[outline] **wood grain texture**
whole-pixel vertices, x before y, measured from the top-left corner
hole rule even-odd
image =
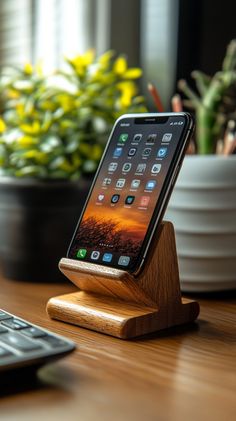
[[[142,328],[146,334],[145,329],[150,317],[157,316],[158,312],[157,309],[149,307],[142,307],[135,303],[131,303],[110,297],[108,301],[107,296],[95,295],[81,291],[72,294],[68,294],[50,299],[47,308],[48,314],[53,318],[71,323],[83,327],[91,329],[122,338],[133,337],[141,334]]]
[[[84,262],[67,259],[62,259],[59,266],[61,270],[81,291],[50,299],[47,306],[47,313],[53,318],[75,324],[121,338],[126,339],[152,332],[172,326],[194,321],[200,312],[198,303],[190,301],[182,303],[179,282],[179,275],[174,230],[171,222],[164,222],[160,226],[156,234],[146,263],[141,273],[135,277],[124,271]]]
[[[201,304],[201,313],[197,322],[190,328],[181,326],[128,341],[124,341],[70,324],[63,323],[49,318],[44,309],[50,296],[76,292],[77,288],[71,283],[60,284],[30,283],[5,280],[0,278],[0,307],[58,334],[64,335],[77,343],[77,350],[66,358],[40,370],[38,383],[33,383],[22,375],[19,387],[16,386],[16,377],[8,388],[1,378],[0,393],[0,419],[4,421],[119,421],[123,420],[136,421],[200,421],[234,421],[236,410],[235,392],[236,388],[236,293],[231,292],[205,296],[194,296]]]
[[[98,295],[106,296],[120,299],[129,302],[134,302],[138,303],[142,302],[146,305],[155,305],[155,302],[140,289],[136,280],[126,272],[121,270],[110,268],[104,266],[63,258],[61,260],[59,265],[60,269],[65,275],[69,279],[81,290],[94,293]]]

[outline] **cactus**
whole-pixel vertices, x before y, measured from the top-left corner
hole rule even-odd
[[[215,74],[212,78],[199,71],[194,71],[191,75],[195,81],[198,93],[195,93],[189,86],[185,80],[179,80],[178,87],[188,99],[184,101],[185,105],[195,110],[196,126],[196,140],[197,152],[200,154],[211,154],[215,152],[217,140],[222,138],[222,134],[226,124],[229,119],[235,118],[236,98],[236,40],[232,40],[228,46],[221,70]]]

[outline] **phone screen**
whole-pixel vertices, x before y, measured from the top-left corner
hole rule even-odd
[[[185,114],[162,116],[146,118],[140,117],[125,117],[118,120],[115,125],[94,183],[68,253],[69,258],[100,264],[135,272],[140,264],[147,243],[161,209],[161,204],[177,162],[186,135],[189,118]]]

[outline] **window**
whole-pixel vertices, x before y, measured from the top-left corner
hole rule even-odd
[[[166,108],[175,87],[176,76],[178,17],[179,1],[165,0],[29,0],[0,0],[0,66],[22,64],[29,61],[35,63],[41,60],[46,71],[51,71],[61,65],[64,57],[82,53],[89,48],[95,48],[98,54],[110,48],[114,49],[118,53],[124,53],[128,55],[129,65],[142,67],[144,71],[143,86],[143,93],[147,94],[147,82],[153,82],[159,90]]]
[[[105,22],[108,20],[109,6],[110,0],[99,0],[99,3],[95,0],[0,0],[0,66],[9,65],[21,65],[26,62],[36,62],[42,60],[47,70],[51,70],[60,65],[64,55],[71,56],[83,52],[89,48],[94,47],[101,53],[108,48],[108,26]]]
[[[165,108],[167,108],[171,97],[175,88],[176,78],[176,68],[178,35],[178,1],[166,0],[142,0],[142,10],[141,31],[142,35],[141,42],[141,61],[145,76],[144,83],[146,85],[148,81],[155,84],[161,96]]]
[[[32,26],[32,13],[31,9],[32,5],[32,0],[23,0],[19,1],[15,0],[1,0],[0,3],[0,66],[7,65],[16,65],[21,64],[31,59],[32,43],[31,44]]]

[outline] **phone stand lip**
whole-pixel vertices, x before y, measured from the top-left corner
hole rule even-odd
[[[48,301],[47,308],[48,315],[52,318],[117,337],[127,339],[179,325],[193,322],[198,317],[200,308],[198,302],[187,299],[181,298],[178,263],[176,249],[174,228],[171,222],[162,222],[157,230],[152,242],[147,261],[141,273],[137,276],[133,276],[126,271],[66,258],[62,258],[59,264],[60,271],[79,288],[78,292],[67,294],[52,298]]]

